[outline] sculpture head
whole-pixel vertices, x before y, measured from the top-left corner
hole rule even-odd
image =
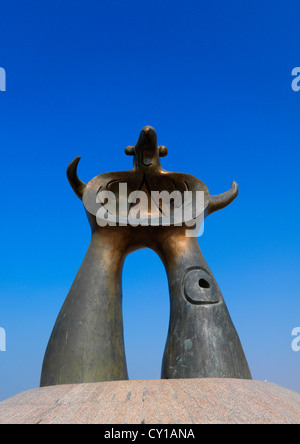
[[[155,168],[161,168],[160,159],[158,158],[167,156],[167,148],[164,146],[157,146],[157,137],[156,132],[153,127],[149,126],[145,126],[142,130],[140,134],[139,138],[135,146],[129,146],[125,148],[125,153],[130,156],[134,156],[134,169],[148,169],[152,167]]]

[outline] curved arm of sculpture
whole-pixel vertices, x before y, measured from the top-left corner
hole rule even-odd
[[[234,181],[233,180],[231,187],[231,189],[226,192],[223,193],[218,195],[214,195],[210,196],[210,199],[208,207],[207,214],[208,215],[227,206],[228,205],[237,197],[238,193],[238,184]]]
[[[78,156],[70,163],[67,169],[67,177],[72,188],[77,196],[82,200],[83,193],[85,188],[86,184],[79,179],[77,173],[77,167],[79,162],[81,158],[82,157]]]

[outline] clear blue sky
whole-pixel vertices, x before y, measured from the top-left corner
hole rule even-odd
[[[203,253],[219,284],[242,342],[254,378],[272,381],[300,392],[300,354],[292,351],[292,328],[300,326],[299,294],[300,282],[299,202],[300,94],[291,90],[291,70],[300,64],[300,6],[298,0],[232,1],[107,1],[77,0],[25,1],[9,0],[1,4],[0,27],[0,64],[7,72],[7,92],[0,92],[1,193],[0,324],[7,332],[7,352],[0,352],[0,400],[26,389],[38,386],[44,352],[56,318],[88,247],[90,231],[82,205],[69,186],[65,172],[67,165],[76,155],[81,155],[80,176],[86,182],[103,172],[131,169],[132,159],[124,155],[125,146],[135,143],[142,126],[151,125],[157,129],[159,143],[168,146],[169,156],[161,160],[165,169],[193,174],[205,182],[212,194],[223,192],[236,180],[241,190],[234,204],[208,218],[200,242]],[[125,339],[130,379],[155,378],[159,375],[168,326],[169,306],[167,280],[163,266],[154,252],[144,250],[131,254],[126,260],[123,278]]]

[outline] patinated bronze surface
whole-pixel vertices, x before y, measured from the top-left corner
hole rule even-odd
[[[159,255],[165,266],[168,277],[171,307],[169,331],[162,366],[162,378],[191,378],[218,377],[251,379],[249,368],[239,339],[216,281],[202,254],[196,237],[188,237],[185,223],[181,226],[159,224],[155,226],[125,226],[122,222],[134,209],[134,205],[121,206],[119,195],[119,183],[127,184],[127,195],[136,190],[145,191],[151,203],[151,192],[165,190],[170,193],[176,190],[182,194],[186,191],[204,191],[204,217],[223,208],[233,201],[238,193],[238,186],[234,181],[230,190],[217,196],[210,196],[207,186],[195,177],[185,174],[169,172],[161,169],[160,158],[167,154],[166,146],[158,146],[155,130],[148,126],[143,129],[135,147],[126,147],[125,154],[133,156],[134,166],[131,171],[108,173],[97,176],[86,185],[76,176],[79,157],[73,160],[67,170],[68,179],[74,191],[83,202],[92,231],[91,243],[56,322],[45,355],[41,379],[41,386],[71,383],[77,383],[128,379],[124,346],[122,311],[122,270],[125,258],[130,252],[142,248],[150,248]],[[96,195],[102,190],[112,191],[116,197],[118,214],[115,225],[100,226],[96,216],[100,205]],[[154,207],[143,208],[143,217],[151,216]],[[157,209],[161,221],[162,213],[159,202],[155,202]]]

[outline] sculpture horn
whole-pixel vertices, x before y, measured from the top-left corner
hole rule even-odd
[[[77,174],[77,170],[78,164],[81,158],[80,156],[77,156],[69,165],[67,169],[67,177],[72,188],[77,196],[82,200],[82,198],[86,184],[79,179]]]
[[[233,180],[231,187],[231,189],[223,193],[218,195],[214,195],[210,196],[210,199],[208,207],[207,214],[208,215],[227,206],[228,205],[237,197],[238,193],[238,184],[234,181]]]

